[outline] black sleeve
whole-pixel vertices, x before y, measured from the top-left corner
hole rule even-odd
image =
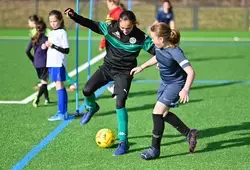
[[[99,27],[99,22],[96,22],[92,20],[85,18],[81,16],[76,13],[74,13],[74,15],[70,17],[73,20],[77,23],[81,25],[90,29],[96,33],[101,34],[103,34]]]
[[[60,52],[64,54],[68,54],[69,52],[69,48],[63,48],[58,46],[54,44],[52,44],[51,48],[53,48]]]
[[[147,52],[153,55],[155,55],[155,46],[152,46]]]
[[[34,62],[34,57],[31,53],[31,50],[33,46],[32,47],[32,42],[30,41],[27,48],[26,49],[26,53],[29,59],[33,62]]]

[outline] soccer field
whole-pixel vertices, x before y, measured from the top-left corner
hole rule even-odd
[[[161,155],[159,159],[148,161],[142,160],[138,155],[151,144],[152,120],[152,112],[156,99],[156,95],[160,77],[156,68],[152,67],[135,76],[127,102],[127,108],[129,116],[129,134],[130,150],[128,154],[116,157],[111,156],[116,148],[118,140],[113,147],[106,149],[99,148],[95,142],[95,135],[99,129],[108,128],[117,133],[117,125],[115,109],[115,101],[107,90],[101,89],[97,92],[99,104],[101,108],[93,117],[87,125],[81,127],[79,118],[69,120],[62,122],[48,122],[47,118],[55,114],[57,110],[57,94],[53,87],[49,92],[52,104],[46,106],[41,103],[38,108],[34,108],[27,98],[35,93],[33,87],[37,82],[35,70],[26,55],[25,50],[28,43],[27,34],[24,30],[0,30],[0,66],[1,77],[0,100],[0,112],[1,116],[0,125],[1,132],[0,137],[0,169],[28,169],[33,170],[44,169],[48,170],[63,169],[140,169],[199,170],[203,169],[220,170],[234,170],[239,169],[244,170],[249,169],[250,143],[250,102],[249,98],[250,90],[250,76],[249,72],[250,60],[250,33],[244,32],[181,32],[183,39],[181,46],[196,72],[196,79],[190,93],[190,102],[172,110],[189,126],[201,130],[195,153],[189,153],[188,144],[183,137],[175,129],[167,124],[162,141]],[[75,49],[74,32],[69,31],[71,51],[67,59],[67,67],[68,73],[75,68]],[[87,62],[87,32],[81,32],[79,64],[81,65]],[[80,95],[80,104],[83,104],[81,88],[85,85],[88,71],[84,70],[79,73]],[[99,54],[98,47],[99,43],[97,35],[93,33],[92,52],[93,58]],[[75,92],[68,92],[69,100],[69,112],[75,112]],[[141,64],[150,58],[149,54],[142,52],[138,58],[138,63]],[[92,74],[102,63],[102,59],[91,66]],[[20,104],[9,104],[14,101]],[[28,102],[19,102],[24,100]]]

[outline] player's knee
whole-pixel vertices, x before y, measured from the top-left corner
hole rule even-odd
[[[126,96],[117,95],[116,100],[116,109],[120,109],[125,107],[126,97]]]
[[[82,91],[84,96],[91,96],[93,92],[92,91],[90,87],[86,86],[85,86]]]

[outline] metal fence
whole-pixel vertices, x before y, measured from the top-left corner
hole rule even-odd
[[[249,30],[250,20],[250,0],[172,0],[176,24],[177,28],[183,30],[224,30],[247,31]],[[32,14],[36,13],[43,17],[46,21],[50,10],[54,9],[63,10],[69,7],[75,8],[75,0],[9,0],[0,0],[0,9],[2,13],[0,16],[0,28],[27,28],[27,18]],[[139,27],[144,29],[151,25],[154,21],[157,9],[161,4],[161,0],[132,0],[132,9],[135,13],[139,22]],[[107,15],[108,11],[106,4],[106,0],[95,0],[93,19],[99,21],[103,21]],[[81,15],[88,16],[89,10],[89,0],[80,0],[80,10]],[[74,23],[66,17],[65,19],[66,27],[70,28],[74,28]],[[127,4],[127,0],[121,0],[126,6]]]

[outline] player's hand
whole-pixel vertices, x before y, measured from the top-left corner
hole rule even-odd
[[[100,47],[99,48],[100,53],[104,48]]]
[[[46,41],[45,44],[47,47],[51,47],[52,46],[52,42],[48,41]]]
[[[46,50],[44,49],[48,49],[47,48],[46,44],[42,44],[41,47],[41,49]]]
[[[68,17],[73,17],[75,13],[73,9],[71,8],[67,8],[64,12],[64,14]]]
[[[157,62],[156,67],[156,69],[160,70],[159,69],[159,64]]]
[[[130,75],[134,75],[141,72],[143,69],[141,66],[133,68],[130,72]]]
[[[189,100],[189,94],[188,90],[182,89],[179,93],[180,99],[180,103],[184,103],[184,104],[188,102]]]

